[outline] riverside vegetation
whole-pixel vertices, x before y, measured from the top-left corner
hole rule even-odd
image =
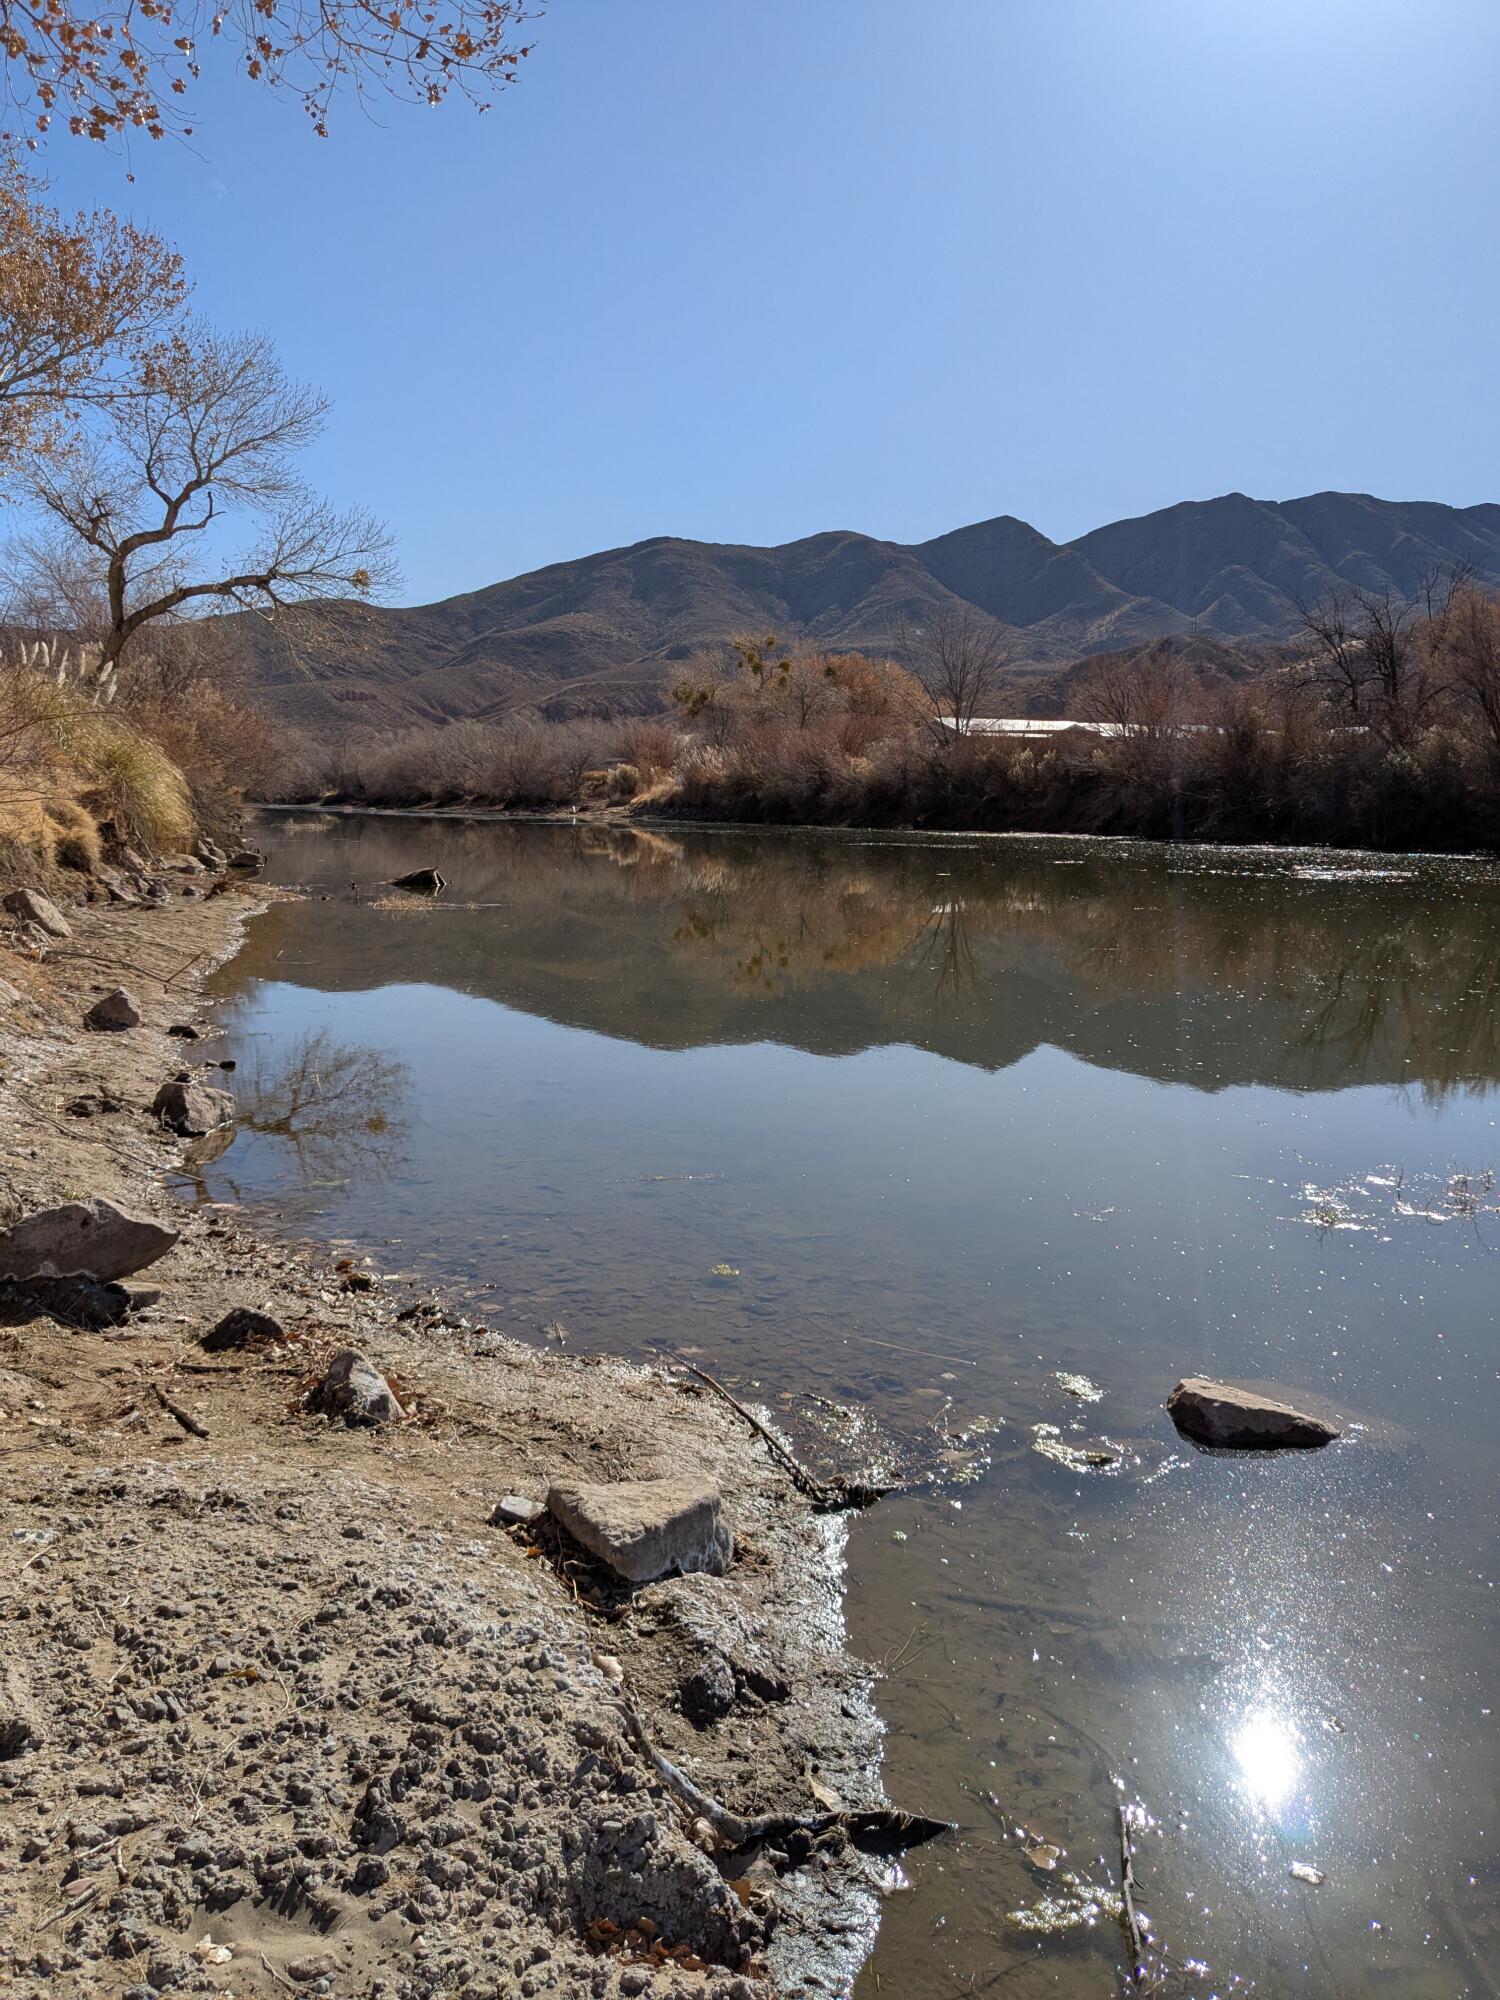
[[[1490,851],[1500,842],[1500,606],[1460,572],[1430,578],[1418,601],[1355,591],[1307,607],[1303,641],[1271,660],[1219,646],[1213,674],[1195,673],[1189,649],[1170,643],[1080,663],[1060,684],[1070,718],[1088,727],[1036,735],[987,733],[972,726],[990,714],[1036,713],[1036,696],[1007,683],[1003,642],[979,621],[957,616],[912,635],[902,663],[743,639],[722,654],[702,653],[668,679],[665,715],[621,722],[463,721],[306,746],[280,767],[271,800],[404,808],[595,809],[733,822],[1134,835],[1150,838]]]

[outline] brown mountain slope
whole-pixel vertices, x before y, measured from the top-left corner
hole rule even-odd
[[[1233,494],[1119,522],[1061,546],[1009,515],[911,546],[838,530],[770,549],[661,538],[546,568],[432,605],[389,610],[344,603],[310,608],[272,623],[242,615],[223,622],[225,636],[268,704],[310,726],[495,715],[534,705],[558,713],[653,708],[671,662],[745,631],[875,652],[890,651],[897,626],[966,602],[1007,628],[1018,665],[1039,667],[1176,633],[1273,642],[1296,631],[1298,603],[1341,581],[1410,595],[1431,566],[1469,561],[1482,582],[1500,589],[1500,507],[1385,502],[1370,496],[1326,493],[1280,504]]]

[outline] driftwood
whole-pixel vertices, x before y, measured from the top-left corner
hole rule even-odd
[[[207,1428],[191,1413],[170,1399],[158,1385],[155,1392],[160,1405],[184,1430],[201,1439],[208,1439],[210,1434]]]
[[[691,1362],[684,1362],[687,1371],[716,1393],[747,1422],[767,1444],[773,1455],[800,1491],[809,1497],[820,1511],[861,1510],[898,1489],[895,1484],[873,1485],[838,1477],[829,1481],[820,1480],[794,1455],[786,1445],[718,1380]]]
[[[634,1708],[627,1702],[620,1706],[630,1734],[670,1792],[694,1818],[704,1820],[722,1844],[735,1850],[781,1839],[798,1832],[815,1837],[836,1828],[845,1831],[855,1845],[888,1852],[909,1848],[953,1830],[950,1823],[891,1809],[825,1811],[813,1815],[767,1814],[746,1817],[735,1813],[704,1792],[653,1744]]]
[[[1148,1939],[1134,1901],[1135,1881],[1133,1866],[1133,1853],[1130,1835],[1134,1809],[1123,1804],[1117,1807],[1119,1837],[1122,1920],[1129,1944],[1131,1964],[1130,1980],[1133,1985],[1140,1985],[1148,1976]]]

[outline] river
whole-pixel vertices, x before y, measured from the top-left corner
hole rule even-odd
[[[1500,871],[1479,862],[1052,840],[685,831],[279,815],[260,826],[270,879],[310,893],[269,909],[214,984],[242,1110],[239,1137],[197,1177],[200,1198],[241,1200],[288,1233],[343,1240],[407,1280],[454,1280],[476,1319],[567,1350],[686,1355],[771,1410],[823,1466],[896,1468],[909,1488],[861,1517],[852,1535],[848,1615],[854,1648],[879,1663],[892,1797],[962,1830],[909,1856],[857,1994],[1097,1996],[1116,1990],[1120,1806],[1138,1820],[1134,1869],[1165,1992],[1451,1999],[1500,1993],[1493,1676],[1500,1191]],[[1325,1452],[1203,1455],[1178,1439],[1162,1403],[1190,1372],[1273,1384],[1340,1412],[1350,1428]],[[449,879],[435,902],[381,886],[429,863]]]

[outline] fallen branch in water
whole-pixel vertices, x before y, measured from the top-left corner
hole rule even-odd
[[[770,1814],[746,1817],[738,1815],[701,1790],[653,1744],[633,1706],[622,1701],[620,1708],[632,1737],[671,1793],[695,1819],[702,1819],[726,1848],[737,1849],[783,1838],[797,1831],[814,1837],[838,1827],[857,1845],[889,1851],[918,1845],[952,1829],[950,1823],[892,1809],[840,1810],[808,1815]]]
[[[1121,1803],[1117,1808],[1119,1836],[1122,1919],[1129,1945],[1131,1958],[1130,1984],[1139,1986],[1148,1976],[1147,1952],[1148,1939],[1134,1901],[1135,1880],[1130,1830],[1134,1820],[1134,1807]]]
[[[873,1485],[838,1477],[830,1481],[819,1480],[773,1432],[712,1375],[690,1362],[683,1362],[689,1372],[727,1402],[762,1438],[795,1485],[824,1512],[866,1508],[898,1488],[893,1484]]]

